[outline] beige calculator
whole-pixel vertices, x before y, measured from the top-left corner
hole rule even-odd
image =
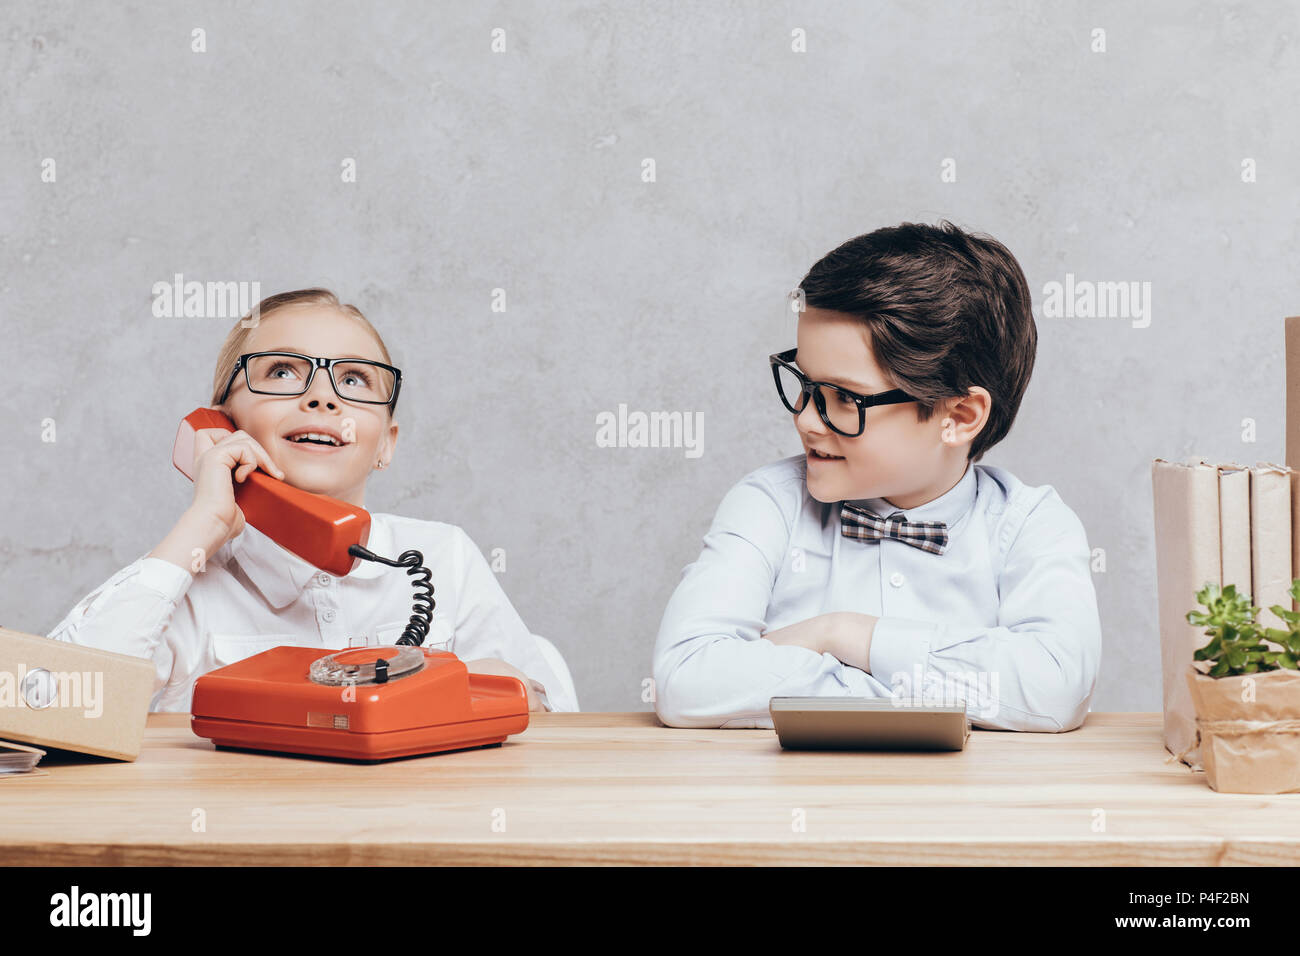
[[[920,705],[906,699],[845,697],[772,697],[768,706],[781,747],[788,749],[845,750],[960,751],[964,748],[971,729],[964,703],[959,701],[954,705]]]

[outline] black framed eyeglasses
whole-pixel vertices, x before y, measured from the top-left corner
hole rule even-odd
[[[778,392],[785,407],[792,413],[798,415],[806,406],[808,394],[813,394],[815,406],[822,421],[833,431],[847,437],[857,437],[863,433],[865,426],[865,409],[873,406],[909,402],[918,400],[899,388],[869,395],[860,394],[831,383],[811,381],[793,363],[797,348],[770,355],[769,360]]]
[[[239,372],[243,370],[248,390],[258,394],[289,396],[302,394],[308,391],[317,369],[326,369],[334,391],[342,400],[357,403],[395,406],[401,383],[401,371],[393,366],[370,360],[351,358],[330,359],[283,351],[268,351],[242,354],[238,359],[220,399],[216,404],[223,404]]]

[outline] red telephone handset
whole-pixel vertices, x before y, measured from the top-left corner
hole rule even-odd
[[[368,541],[371,517],[364,509],[328,496],[303,491],[255,469],[241,482],[235,482],[235,499],[247,522],[288,550],[321,569],[339,576],[346,576],[360,561],[347,551],[352,544],[365,546]],[[186,416],[179,426],[173,452],[173,465],[192,480],[196,432],[207,427],[234,432],[233,421],[216,409],[201,407]]]

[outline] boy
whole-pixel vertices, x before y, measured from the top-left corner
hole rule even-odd
[[[1101,650],[1100,627],[1084,526],[1049,484],[1030,488],[1003,468],[974,464],[1009,432],[1032,370],[1037,340],[1028,285],[1014,256],[991,236],[968,234],[946,221],[937,226],[907,223],[854,238],[818,261],[800,284],[805,305],[798,322],[797,349],[771,356],[777,388],[806,452],[757,469],[729,490],[718,509],[698,560],[686,568],[664,614],[654,653],[656,711],[663,724],[685,727],[772,727],[768,701],[775,696],[892,696],[934,704],[964,700],[973,727],[1059,733],[1082,725],[1095,685]]]

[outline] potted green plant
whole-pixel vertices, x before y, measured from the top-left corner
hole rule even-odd
[[[1195,595],[1204,610],[1189,611],[1186,617],[1190,624],[1205,627],[1209,642],[1195,652],[1187,677],[1197,717],[1197,737],[1209,785],[1216,791],[1246,793],[1282,793],[1300,790],[1300,613],[1276,604],[1269,608],[1286,627],[1261,627],[1257,620],[1259,608],[1252,605],[1248,595],[1238,593],[1235,585],[1208,584]],[[1300,579],[1295,579],[1288,593],[1300,602]]]

